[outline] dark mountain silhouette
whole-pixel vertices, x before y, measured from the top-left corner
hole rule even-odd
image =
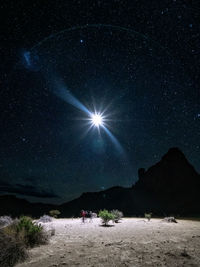
[[[187,160],[182,152],[177,148],[171,148],[168,153],[163,156],[160,162],[151,167],[146,171],[143,168],[138,171],[139,180],[134,187],[134,191],[141,192],[146,195],[150,196],[153,200],[158,202],[155,210],[159,212],[163,212],[181,214],[191,214],[200,213],[200,206],[199,208],[200,200],[199,194],[200,182],[200,175],[196,172],[194,168]]]
[[[14,217],[16,217],[20,215],[29,215],[35,217],[42,215],[52,209],[55,209],[57,206],[49,204],[39,203],[31,203],[28,201],[24,199],[18,198],[16,196],[12,195],[4,195],[0,196],[0,216],[3,215],[10,215]]]
[[[65,215],[76,214],[82,209],[93,210],[97,210],[105,208],[108,209],[114,209],[116,208],[123,211],[127,215],[142,215],[146,212],[150,211],[156,214],[161,215],[176,214],[185,215],[200,214],[200,199],[199,195],[200,181],[200,176],[193,167],[187,160],[182,152],[177,148],[171,148],[162,158],[160,162],[151,167],[146,171],[140,168],[138,172],[139,180],[130,188],[114,187],[107,190],[95,193],[84,193],[79,198],[60,206],[60,208]]]
[[[200,176],[193,167],[187,160],[182,152],[177,148],[171,148],[162,158],[158,163],[146,170],[142,168],[138,170],[138,181],[131,188],[113,187],[104,191],[84,193],[78,198],[69,202],[60,205],[34,204],[27,201],[7,196],[0,197],[0,214],[10,214],[15,215],[22,214],[31,214],[34,216],[38,216],[43,214],[53,208],[56,208],[60,210],[63,217],[68,216],[78,216],[81,209],[96,211],[106,208],[107,209],[118,209],[123,211],[125,215],[142,215],[146,212],[152,212],[158,215],[168,215],[172,214],[187,215],[200,215],[200,198],[199,194],[200,182]]]

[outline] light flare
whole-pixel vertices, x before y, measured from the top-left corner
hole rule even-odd
[[[105,111],[101,113],[96,111],[93,113],[89,111],[85,105],[80,102],[77,98],[73,96],[61,80],[54,80],[53,84],[54,84],[53,92],[60,98],[66,102],[79,109],[86,113],[89,117],[89,118],[85,120],[88,120],[91,125],[89,127],[88,132],[94,127],[98,128],[100,134],[100,127],[104,130],[109,137],[112,142],[120,153],[120,154],[124,153],[124,151],[121,145],[117,139],[106,126],[106,121],[109,121],[105,118],[108,116],[103,116],[103,115]]]
[[[92,114],[91,120],[93,125],[97,127],[104,125],[103,124],[103,118],[101,114],[95,113],[96,114]]]

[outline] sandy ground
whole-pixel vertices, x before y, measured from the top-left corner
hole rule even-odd
[[[28,266],[32,267],[75,266],[92,266],[96,267],[105,266],[131,266],[135,267],[139,266],[143,267],[148,266],[168,266],[172,267],[177,266],[200,266],[200,221],[179,220],[177,224],[162,222],[161,219],[153,219],[149,222],[143,219],[133,218],[124,218],[122,222],[110,227],[102,227],[100,219],[96,218],[91,222],[82,223],[80,219],[58,219],[46,224],[46,227],[55,227],[56,235],[52,237],[48,245],[41,246],[30,250],[30,257],[25,263],[16,265],[22,267]]]

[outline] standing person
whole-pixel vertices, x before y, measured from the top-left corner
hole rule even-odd
[[[83,210],[81,210],[82,223],[83,222],[84,224],[85,220],[86,212]]]

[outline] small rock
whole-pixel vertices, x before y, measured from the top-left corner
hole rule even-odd
[[[189,259],[192,257],[187,253],[187,251],[185,249],[184,250],[181,254],[181,256],[185,257]]]

